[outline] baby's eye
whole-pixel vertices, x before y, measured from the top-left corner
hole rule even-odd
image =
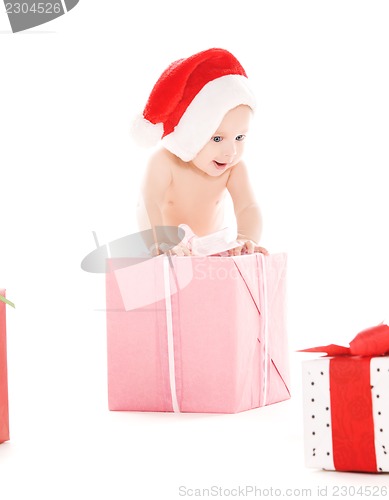
[[[220,142],[222,141],[222,137],[220,136],[215,136],[211,139],[215,142]]]
[[[238,141],[242,141],[244,140],[246,136],[242,134],[241,134],[237,136],[236,135],[236,140]]]

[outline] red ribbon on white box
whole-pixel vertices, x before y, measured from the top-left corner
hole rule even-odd
[[[389,354],[389,325],[382,324],[362,331],[350,342],[350,346],[346,347],[333,344],[300,350],[299,352],[323,352],[330,356],[329,382],[331,409],[332,450],[334,469],[341,471],[353,471],[376,472],[384,469],[377,465],[377,445],[383,437],[383,425],[376,426],[373,414],[379,398],[384,399],[385,395],[378,393],[372,378],[373,374],[382,370],[379,365],[380,357]],[[379,362],[372,366],[372,357]],[[381,411],[376,410],[379,419],[381,415]],[[385,449],[385,445],[379,445]]]

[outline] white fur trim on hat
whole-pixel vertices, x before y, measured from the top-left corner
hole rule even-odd
[[[249,87],[247,77],[240,75],[226,75],[209,82],[203,87],[188,106],[186,110],[173,132],[163,138],[162,143],[165,148],[186,162],[193,160],[210,139],[217,129],[227,112],[240,105],[249,105],[254,111],[255,105],[255,99],[253,94]]]

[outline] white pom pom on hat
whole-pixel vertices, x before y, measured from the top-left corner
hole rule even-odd
[[[131,134],[137,144],[143,147],[151,147],[156,145],[162,138],[164,130],[163,128],[163,124],[161,123],[154,124],[144,118],[143,114],[138,114],[133,120],[131,124]]]
[[[237,59],[228,51],[218,48],[212,48],[174,62],[164,71],[154,86],[142,114],[135,119],[131,128],[133,138],[140,146],[154,146],[162,139],[163,146],[184,161],[190,161],[197,155],[214,133],[227,112],[239,105],[244,104],[250,106],[254,111],[255,105],[255,98],[249,86],[245,71]]]

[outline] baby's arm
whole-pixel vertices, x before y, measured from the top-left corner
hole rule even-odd
[[[166,192],[172,180],[171,171],[170,167],[163,150],[158,150],[149,160],[146,170],[141,190],[144,204],[149,220],[149,227],[152,228],[163,225],[162,207]]]
[[[171,154],[163,148],[155,153],[150,159],[147,166],[142,186],[143,210],[146,210],[146,225],[143,217],[138,216],[138,222],[142,224],[142,229],[153,229],[157,226],[163,226],[164,224],[162,211],[167,191],[172,181],[171,164]],[[153,255],[157,255],[166,250],[158,242],[154,232],[154,243],[150,249]],[[189,250],[179,245],[171,249],[169,253],[180,255],[189,255]]]
[[[152,155],[148,162],[141,189],[142,202],[140,205],[140,211],[138,215],[138,221],[141,230],[148,229],[153,229],[157,226],[163,226],[162,207],[166,192],[171,182],[171,170],[168,162],[165,156],[165,150],[159,150]]]
[[[258,246],[262,230],[262,218],[261,213],[249,180],[247,169],[244,163],[242,161],[232,168],[227,183],[227,188],[233,200],[235,216],[236,216],[238,233],[237,239],[245,243],[245,248],[242,250],[251,253],[255,250],[266,254],[268,252],[263,248]]]

